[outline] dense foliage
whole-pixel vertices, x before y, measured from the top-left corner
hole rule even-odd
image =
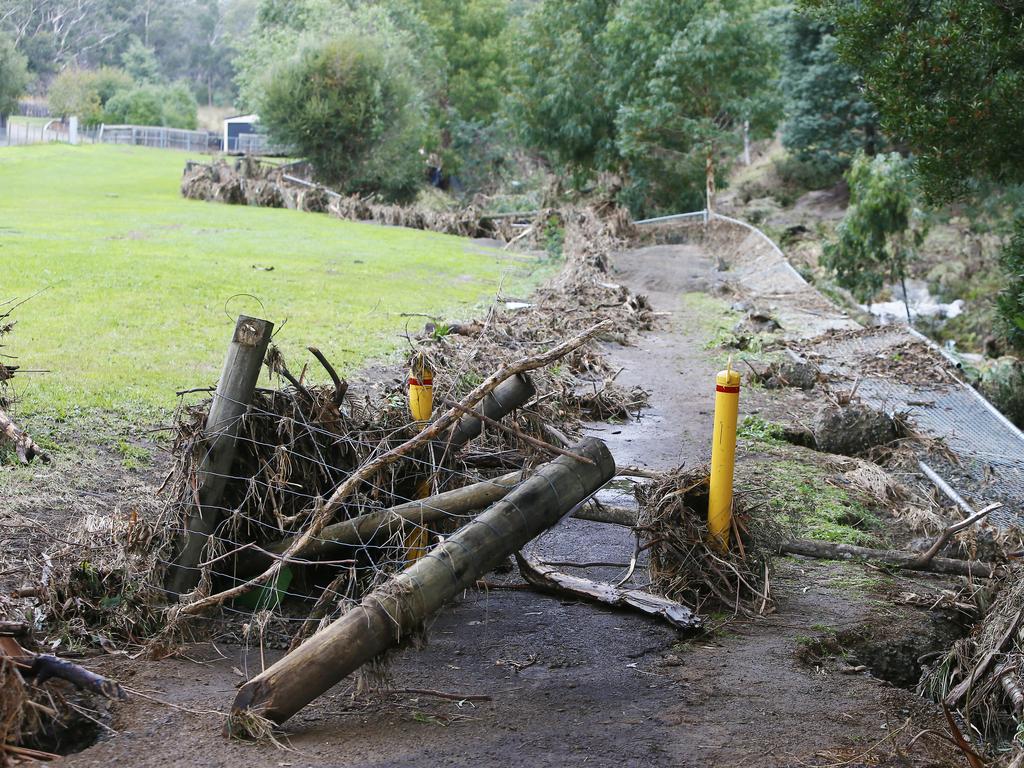
[[[1017,351],[1024,352],[1024,216],[1018,216],[1011,235],[1001,253],[1001,265],[1008,278],[1006,286],[998,299],[997,307],[1003,324],[1003,332],[1006,339]]]
[[[53,80],[48,91],[48,101],[51,113],[57,117],[66,118],[73,115],[78,116],[84,125],[95,125],[104,121],[104,111],[109,101],[120,91],[130,90],[134,85],[131,77],[122,70],[110,67],[104,67],[96,70],[66,69]]]
[[[197,107],[196,100],[187,86],[181,83],[166,85],[141,85],[128,90],[118,91],[107,103],[103,111],[104,122],[118,124],[145,125],[187,129],[195,129],[197,125]]]
[[[968,178],[987,178],[1000,182],[1024,182],[1024,57],[1021,52],[1024,5],[1014,2],[992,2],[988,0],[940,0],[924,3],[901,0],[863,0],[854,4],[843,0],[805,0],[836,28],[840,56],[860,74],[870,100],[878,109],[887,133],[906,143],[917,158],[918,170],[925,180],[925,192],[935,199],[948,199],[965,191]]]
[[[422,110],[407,74],[385,55],[372,37],[348,35],[310,46],[291,59],[275,67],[267,79],[259,105],[262,122],[276,139],[292,146],[311,161],[320,179],[351,192],[379,192],[391,199],[408,199],[416,193],[422,167],[418,152],[423,130]]]
[[[925,236],[925,225],[915,206],[914,183],[909,161],[896,153],[871,156],[861,154],[854,161],[847,175],[850,191],[850,204],[836,231],[836,240],[826,243],[822,265],[836,273],[837,282],[852,291],[860,301],[871,301],[886,283],[904,283],[908,266]]]
[[[837,173],[847,168],[858,150],[873,156],[880,148],[881,139],[877,113],[861,92],[858,77],[851,67],[840,60],[836,50],[837,39],[831,24],[786,8],[780,29],[783,45],[780,90],[785,99],[786,117],[782,127],[782,142],[799,160],[813,164],[817,172],[825,175]]]
[[[622,175],[622,198],[636,213],[697,206],[703,198],[708,167],[713,175],[736,150],[745,122],[757,135],[769,134],[779,113],[775,88],[775,52],[764,22],[748,3],[731,0],[623,0],[617,3],[600,0],[543,1],[530,16],[514,101],[524,140],[579,183],[604,170]]]
[[[103,66],[121,66],[127,53],[133,63],[138,54],[151,55],[158,65],[161,81],[186,81],[194,93],[211,103],[215,98],[230,99],[233,93],[231,57],[235,46],[246,32],[254,14],[255,0],[136,0],[0,0],[0,28],[13,38],[18,49],[27,57],[30,71],[38,77],[42,87],[54,76],[67,68],[94,69]]]
[[[18,99],[23,93],[29,81],[26,58],[16,49],[12,40],[0,31],[0,125],[5,116],[9,114],[14,110]]]

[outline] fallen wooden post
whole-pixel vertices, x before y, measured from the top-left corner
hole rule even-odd
[[[303,550],[302,560],[331,557],[348,546],[368,543],[383,531],[393,532],[390,525],[410,522],[420,525],[481,510],[507,495],[524,477],[523,471],[515,471],[494,479],[476,483],[419,500],[412,501],[326,526]],[[236,574],[240,576],[257,572],[288,551],[298,537],[292,536],[264,547],[263,551],[246,549],[239,557]]]
[[[371,592],[357,606],[242,687],[237,694],[226,729],[234,735],[245,735],[246,715],[259,715],[280,724],[362,665],[394,645],[429,619],[448,601],[559,520],[615,475],[615,463],[605,444],[594,438],[586,438],[572,449],[595,462],[593,466],[562,456],[540,467],[536,474],[402,572]]]
[[[50,460],[50,456],[34,442],[30,436],[18,427],[15,423],[4,411],[0,409],[0,433],[13,443],[20,462],[26,465],[35,457],[47,464]]]
[[[21,670],[23,677],[30,679],[37,685],[41,685],[50,679],[61,679],[69,682],[79,689],[91,691],[112,700],[126,701],[128,696],[120,685],[115,681],[92,672],[68,660],[47,654],[41,654],[24,657],[11,657]]]
[[[524,373],[519,373],[505,380],[483,398],[482,402],[472,409],[489,421],[497,421],[528,402],[536,393],[532,380]],[[460,447],[481,434],[484,425],[482,420],[470,414],[465,414],[453,428],[447,442],[449,449]],[[456,407],[465,412],[460,404],[454,403]]]
[[[238,318],[206,423],[204,446],[206,450],[199,467],[198,478],[197,504],[188,520],[187,529],[181,537],[178,555],[168,572],[169,590],[178,595],[194,590],[199,581],[203,550],[223,516],[218,507],[234,461],[236,444],[242,418],[248,409],[273,330],[273,322],[242,315]]]
[[[640,590],[617,587],[607,583],[597,582],[563,573],[553,568],[534,562],[521,553],[516,553],[517,560],[521,574],[527,582],[539,590],[557,595],[569,596],[612,607],[630,609],[663,619],[677,628],[686,630],[699,629],[703,624],[703,619],[688,607],[675,601]]]
[[[822,559],[841,560],[866,560],[875,561],[901,569],[926,571],[954,575],[972,576],[982,578],[990,578],[996,567],[985,562],[933,557],[922,566],[921,557],[918,553],[874,549],[852,545],[810,540],[795,540],[782,544],[781,553],[799,555]]]

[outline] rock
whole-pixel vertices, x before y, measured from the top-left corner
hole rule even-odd
[[[824,405],[816,415],[813,431],[816,445],[820,451],[851,456],[861,454],[874,447],[891,442],[897,438],[897,428],[891,417],[862,403],[853,403],[844,406]]]

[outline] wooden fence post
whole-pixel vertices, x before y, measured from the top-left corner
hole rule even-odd
[[[234,716],[252,711],[280,724],[360,666],[396,644],[437,612],[445,603],[571,511],[616,475],[615,461],[602,441],[587,437],[571,449],[593,461],[592,465],[564,455],[540,467],[536,474],[402,572],[373,590],[355,607],[240,688],[231,711]]]
[[[198,504],[189,517],[187,527],[181,538],[178,557],[169,572],[169,587],[176,595],[191,591],[198,584],[200,573],[199,565],[205,546],[221,519],[220,500],[234,461],[236,442],[242,418],[248,409],[272,333],[274,323],[242,315],[238,318],[207,420],[203,445],[206,452],[201,461],[198,476]]]

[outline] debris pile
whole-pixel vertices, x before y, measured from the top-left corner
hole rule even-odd
[[[539,225],[521,226],[518,233],[514,225],[524,217],[485,214],[471,206],[452,211],[439,211],[410,206],[383,203],[357,196],[343,196],[325,187],[291,175],[289,166],[264,165],[252,158],[244,157],[231,164],[221,161],[209,165],[187,162],[181,184],[181,193],[185,198],[236,205],[248,205],[327,213],[338,218],[425,230],[473,238],[494,238],[509,242],[520,236],[538,232]],[[536,218],[536,222],[547,222],[552,212],[541,212]]]
[[[734,497],[732,546],[724,553],[710,539],[707,524],[709,474],[705,466],[695,469],[670,473],[651,483],[637,486],[636,492],[640,508],[638,529],[650,553],[650,576],[657,592],[702,611],[708,605],[746,614],[764,614],[773,611],[770,584],[771,561],[786,537],[786,526],[764,503],[752,504],[745,493]]]

